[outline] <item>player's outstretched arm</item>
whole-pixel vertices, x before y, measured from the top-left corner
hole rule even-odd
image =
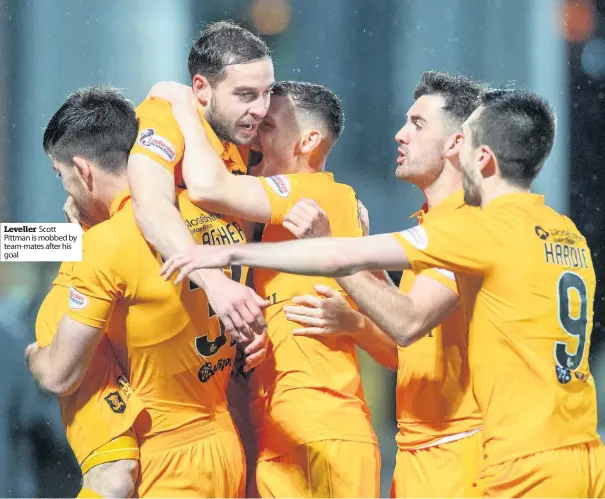
[[[103,328],[97,328],[83,324],[66,315],[65,314],[59,324],[58,329],[50,345],[46,347],[40,348],[37,343],[30,344],[25,351],[25,361],[36,382],[42,389],[59,397],[70,395],[79,387],[89,365],[95,350],[103,334]]]
[[[200,122],[197,107],[197,101],[190,87],[172,82],[162,82],[155,85],[150,92],[150,97],[160,98],[170,103],[172,107],[172,113],[178,124],[185,140],[185,151],[183,159],[183,175],[191,201],[204,209],[239,217],[256,222],[267,223],[271,222],[271,208],[269,199],[260,179],[252,176],[234,175],[228,172],[222,160],[210,142]]]
[[[380,234],[378,235],[355,238],[321,238],[273,243],[267,243],[236,245],[229,247],[207,247],[197,246],[169,258],[161,269],[161,274],[167,279],[177,270],[181,269],[177,281],[181,280],[191,271],[201,268],[220,268],[233,264],[238,264],[296,274],[338,277],[351,274],[361,270],[392,270],[409,268],[408,258],[401,246],[392,234]]]
[[[398,345],[402,347],[408,346],[423,336],[440,323],[456,305],[458,301],[457,295],[445,285],[429,277],[422,275],[418,276],[409,294],[404,294],[394,286],[378,279],[369,273],[365,272],[349,276],[338,278],[337,281],[355,302],[361,311]]]

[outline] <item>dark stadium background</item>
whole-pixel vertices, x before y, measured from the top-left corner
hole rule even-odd
[[[41,138],[44,125],[69,92],[79,87],[100,83],[118,86],[137,104],[155,81],[174,79],[187,82],[186,59],[190,44],[203,22],[231,18],[264,35],[274,53],[276,78],[309,80],[325,84],[341,95],[347,117],[345,133],[328,164],[339,180],[351,184],[369,209],[374,233],[406,228],[414,222],[407,217],[422,203],[417,189],[394,181],[396,148],[393,139],[412,100],[413,87],[423,70],[434,69],[463,73],[499,86],[514,85],[542,92],[553,102],[559,116],[556,147],[536,187],[554,208],[568,213],[589,240],[598,277],[591,362],[599,393],[599,423],[603,424],[605,301],[602,284],[605,277],[605,145],[605,0],[486,0],[478,3],[461,0],[243,0],[107,0],[0,0],[0,221],[59,222],[64,195],[42,151]],[[1,263],[0,272],[0,497],[73,497],[78,488],[79,471],[65,442],[55,401],[35,388],[23,366],[23,350],[33,337],[33,325],[39,305],[57,269],[57,264]],[[382,494],[387,494],[394,461],[394,377],[363,357],[364,384],[383,452]]]

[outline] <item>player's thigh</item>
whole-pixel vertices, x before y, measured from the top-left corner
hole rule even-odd
[[[452,442],[433,447],[423,449],[406,451],[398,450],[396,458],[396,462],[391,489],[391,497],[481,497],[482,492],[477,481],[481,460],[481,436],[479,432],[471,436]]]
[[[139,497],[198,497],[202,498],[223,497],[228,498],[245,496],[245,459],[238,433],[234,432],[222,432],[180,445],[176,444],[177,438],[170,447],[157,448],[152,452],[147,452],[144,446],[141,447],[141,478],[137,490]]]
[[[324,440],[300,446],[288,454],[269,460],[260,461],[257,465],[257,485],[261,497],[378,497],[380,485],[380,455],[378,446],[373,444],[338,440]]]
[[[574,446],[537,453],[487,468],[481,473],[480,481],[483,488],[484,497],[592,497],[592,486],[590,456],[586,444]]]
[[[130,430],[100,447],[84,460],[82,464],[83,486],[96,492],[105,497],[131,497],[134,493],[139,471],[139,448],[134,431]]]

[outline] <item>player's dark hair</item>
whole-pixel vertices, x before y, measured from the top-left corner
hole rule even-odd
[[[43,147],[46,154],[66,165],[71,165],[73,156],[81,156],[92,161],[107,172],[116,173],[125,170],[130,151],[136,139],[138,128],[136,113],[133,105],[115,88],[95,86],[78,90],[70,95],[65,102],[51,118],[45,130],[43,138]]]
[[[226,77],[226,69],[227,65],[242,64],[265,58],[270,56],[269,48],[263,40],[249,31],[229,21],[221,21],[209,25],[203,30],[191,48],[188,59],[188,69],[192,79],[196,74],[204,76],[214,86]]]
[[[486,145],[492,149],[498,162],[502,178],[513,184],[527,189],[540,171],[553,146],[555,134],[556,117],[550,104],[543,98],[532,92],[521,90],[492,90],[481,97],[481,111],[477,119],[470,123],[474,147]]]
[[[340,101],[336,94],[327,88],[321,85],[305,82],[287,81],[283,81],[275,84],[272,91],[273,95],[284,96],[290,96],[293,100],[296,112],[307,115],[313,119],[317,120],[318,125],[322,127],[324,132],[328,134],[334,142],[340,137],[344,128],[344,112]]]
[[[444,98],[445,103],[443,108],[447,116],[460,128],[464,122],[480,104],[480,97],[486,88],[481,84],[463,76],[459,75],[433,71],[426,71],[422,76],[414,91],[414,98],[415,100],[424,95],[439,95]]]

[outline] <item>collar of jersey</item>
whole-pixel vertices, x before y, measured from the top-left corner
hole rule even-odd
[[[110,208],[110,218],[114,216],[117,212],[121,210],[130,198],[130,190],[124,190],[117,195],[112,202]]]
[[[540,205],[544,205],[544,196],[528,192],[515,192],[511,193],[507,193],[497,197],[488,203],[483,209],[490,209],[505,205],[516,204],[520,204],[529,205],[533,204]]]
[[[243,164],[243,161],[236,146],[228,141],[221,141],[212,128],[199,108],[198,109],[198,115],[208,137],[213,147],[224,161],[240,164]]]
[[[420,223],[423,223],[427,218],[450,212],[464,205],[464,192],[461,188],[443,200],[429,211],[428,204],[427,202],[424,203],[421,209],[411,215],[410,218],[417,218]]]

